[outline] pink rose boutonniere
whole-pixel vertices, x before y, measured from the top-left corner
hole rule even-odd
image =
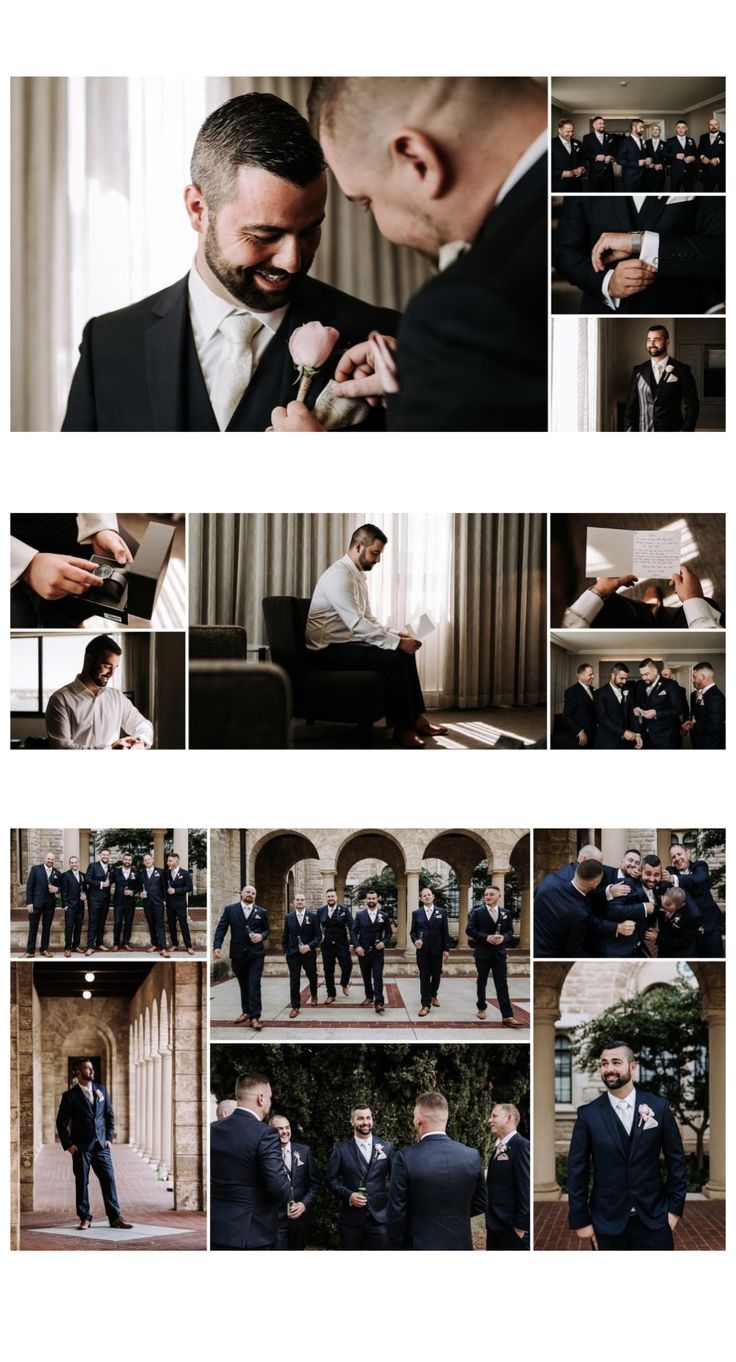
[[[639,1128],[648,1129],[658,1128],[658,1123],[654,1116],[652,1109],[647,1104],[643,1104],[638,1108]]]
[[[299,386],[297,396],[297,401],[305,401],[312,379],[330,356],[341,335],[335,328],[313,321],[296,328],[290,337],[289,344],[290,353],[298,372]]]

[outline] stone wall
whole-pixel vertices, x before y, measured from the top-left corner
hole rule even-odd
[[[40,1010],[38,1035],[42,1077],[41,1092],[41,1144],[53,1143],[56,1138],[55,1121],[61,1095],[69,1086],[68,1063],[70,1057],[87,1054],[101,1057],[102,1071],[94,1075],[108,1090],[115,1115],[117,1143],[127,1143],[129,1138],[128,1005],[126,998],[93,997],[89,1000],[64,997],[44,997],[39,1000]]]

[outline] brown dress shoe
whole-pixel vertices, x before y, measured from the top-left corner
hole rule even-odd
[[[111,948],[108,947],[103,944],[99,948],[99,950],[105,952],[109,952]]]
[[[342,992],[345,997],[349,996],[350,988],[349,990],[349,985],[347,986],[342,986]]]
[[[80,1230],[88,1230],[91,1226],[91,1221],[80,1221],[78,1228]]]
[[[522,1024],[512,1017],[506,1017],[502,1019],[502,1024],[506,1027],[517,1029],[524,1029]]]
[[[433,996],[432,1001],[432,1006],[437,1007],[441,1006],[440,1005],[438,998],[435,996]]]
[[[318,995],[314,995],[310,997],[310,1005],[314,1007],[319,1005]]]
[[[487,1015],[486,1010],[478,1010],[476,1015],[479,1020],[485,1020]]]
[[[125,1221],[122,1216],[111,1223],[111,1228],[122,1229],[132,1229],[134,1226],[130,1223]]]
[[[150,946],[146,948],[146,953],[151,953],[156,952],[158,948],[155,945],[151,944]]]
[[[376,1004],[375,1009],[376,1013],[383,1013],[385,1009],[385,1004]]]
[[[325,1006],[334,1004],[335,1000],[332,996],[328,996],[325,1000]]]
[[[65,949],[64,954],[66,958],[70,958],[72,953],[71,950],[66,950]]]
[[[403,748],[424,748],[424,742],[413,730],[399,735],[396,740],[399,746]]]
[[[259,1019],[251,1019],[250,1023],[250,1027],[256,1031],[260,1031],[263,1029],[263,1025]]]
[[[372,998],[366,998],[361,1005],[363,1008],[372,1007],[374,1003]]]
[[[298,1016],[300,1009],[298,1008],[292,1008],[288,1016],[292,1019]]]
[[[430,1007],[424,1005],[420,1010],[418,1015],[421,1017],[428,1015],[430,1011]]]
[[[251,1019],[249,1014],[241,1013],[234,1023],[235,1024],[249,1023]]]
[[[159,953],[162,957],[167,959],[170,958],[170,953],[168,950],[164,949],[165,950],[160,950]]]
[[[53,958],[53,953],[47,950],[42,950],[41,955],[46,958]]]
[[[188,954],[194,956],[195,952],[194,948],[190,946],[186,948]]]
[[[129,944],[125,944],[122,948],[124,950],[128,952],[132,952],[134,948]]]
[[[445,735],[449,732],[448,726],[440,725],[433,725],[426,717],[419,719],[416,725],[416,732],[422,736]]]
[[[28,959],[29,958],[35,958],[35,952],[26,952],[23,957],[24,958]]]
[[[92,948],[88,948],[84,953],[86,957],[92,956],[94,953],[94,949]]]
[[[112,947],[112,952],[114,953],[118,952],[120,948],[117,944]]]

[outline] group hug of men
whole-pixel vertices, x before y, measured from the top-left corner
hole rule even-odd
[[[600,957],[609,959],[632,958],[723,958],[723,913],[712,892],[709,866],[703,858],[692,859],[689,848],[677,841],[670,846],[670,863],[666,868],[659,857],[630,847],[617,867],[604,864],[602,851],[591,843],[580,848],[577,859],[544,876],[534,895],[534,956],[540,958]]]
[[[339,902],[335,890],[327,890],[324,904],[314,911],[307,908],[305,894],[295,893],[293,909],[285,915],[281,944],[289,972],[291,1020],[298,1017],[301,1009],[302,971],[309,987],[311,1007],[319,1005],[318,956],[321,951],[326,992],[325,1006],[333,1005],[337,997],[336,970],[339,965],[341,994],[349,996],[354,955],[359,965],[365,996],[363,1006],[383,1015],[386,1009],[384,978],[385,951],[393,936],[393,916],[382,906],[375,890],[365,893],[362,907],[353,915],[351,908]],[[241,1012],[233,1024],[263,1030],[261,982],[265,960],[265,942],[270,934],[267,911],[256,903],[256,887],[244,885],[239,902],[225,906],[215,932],[213,956],[219,960],[226,935],[230,932],[230,960],[240,988]],[[470,911],[466,931],[475,955],[478,1021],[487,1020],[487,978],[492,975],[503,1026],[517,1030],[523,1025],[515,1019],[508,989],[506,949],[514,934],[512,916],[503,904],[500,888],[487,886],[482,904]],[[433,890],[422,889],[419,905],[412,913],[409,935],[415,948],[420,987],[420,1018],[440,1007],[439,994],[443,965],[447,962],[451,945],[447,910],[436,903]]]
[[[674,679],[673,670],[646,657],[638,665],[638,680],[632,676],[630,667],[622,661],[611,666],[608,682],[596,689],[593,684],[596,669],[589,663],[581,663],[576,667],[577,681],[565,690],[562,718],[570,746],[582,749],[681,749],[686,735],[693,749],[725,749],[725,696],[716,683],[713,664],[705,659],[692,666],[692,689],[689,699],[685,689]]]
[[[564,116],[557,123],[557,134],[552,141],[552,186],[555,193],[588,191],[601,193],[610,192],[618,188],[626,192],[660,192],[669,187],[672,192],[725,192],[725,133],[721,132],[719,120],[713,117],[708,120],[708,131],[701,134],[697,143],[689,133],[689,123],[683,118],[678,119],[673,136],[663,139],[661,123],[652,122],[647,129],[642,118],[631,118],[628,133],[620,137],[611,135],[602,116],[591,119],[591,130],[580,139],[575,138],[574,121]],[[618,163],[621,173],[618,185],[614,169]]]
[[[70,856],[67,870],[56,869],[54,853],[47,852],[42,863],[31,866],[26,891],[29,926],[25,958],[34,958],[39,924],[41,928],[40,955],[51,959],[50,941],[55,912],[60,908],[64,915],[64,955],[69,958],[74,952],[90,956],[97,952],[134,951],[131,941],[136,906],[142,906],[148,928],[150,943],[145,949],[169,959],[166,937],[167,925],[173,952],[179,950],[179,932],[182,938],[182,950],[194,955],[187,915],[188,897],[194,890],[190,872],[181,866],[179,853],[168,854],[166,869],[156,867],[151,853],[144,853],[141,865],[136,865],[131,852],[124,852],[119,864],[113,864],[109,850],[105,847],[82,873],[78,856]],[[113,911],[113,943],[105,945],[105,934],[111,906]],[[86,946],[82,944],[85,910],[87,914]]]
[[[487,1250],[523,1250],[529,1248],[530,1144],[519,1132],[520,1113],[514,1103],[495,1103],[487,1121],[495,1143],[485,1171],[479,1151],[449,1138],[446,1130],[449,1118],[448,1100],[437,1089],[418,1096],[412,1118],[418,1142],[402,1150],[374,1130],[373,1112],[367,1103],[355,1103],[350,1113],[351,1136],[335,1142],[322,1180],[310,1146],[292,1139],[291,1123],[285,1115],[271,1114],[271,1088],[268,1079],[256,1073],[239,1076],[234,1099],[221,1102],[211,1129],[210,1152],[211,1192],[211,1246],[213,1250],[304,1250],[309,1242],[315,1202],[325,1188],[337,1203],[339,1248],[346,1250],[473,1250],[471,1219],[485,1213]]]

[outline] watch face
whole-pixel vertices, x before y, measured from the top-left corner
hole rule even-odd
[[[109,565],[98,565],[96,568],[96,575],[104,580],[110,578],[113,574],[113,568]]]

